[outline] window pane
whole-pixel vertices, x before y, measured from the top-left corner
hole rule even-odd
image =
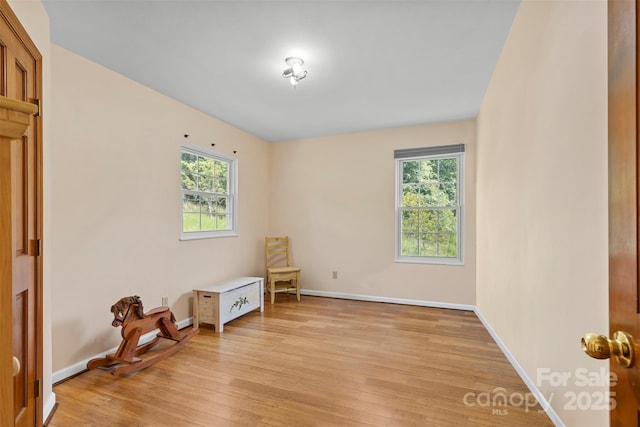
[[[226,215],[227,211],[227,198],[223,197],[219,197],[216,201],[216,212],[220,214],[225,213]]]
[[[200,231],[200,213],[183,213],[183,231],[187,232],[196,231]]]
[[[420,161],[402,161],[403,173],[403,183],[419,183],[420,165]]]
[[[183,167],[185,166],[183,165],[193,165],[195,164],[197,160],[197,156],[194,154],[185,152],[181,152],[181,159]]]
[[[214,173],[214,160],[206,157],[198,156],[198,174],[203,175],[213,175]]]
[[[418,188],[415,184],[404,184],[403,187],[403,207],[416,207],[420,206],[420,199],[421,197],[419,193]]]
[[[420,233],[420,251],[419,256],[436,256],[437,252],[437,234],[431,233]]]
[[[217,176],[214,191],[220,193],[225,194],[229,194],[228,185],[228,180],[226,176]]]
[[[418,243],[418,233],[402,233],[402,245],[401,254],[405,256],[419,256]]]
[[[456,183],[441,183],[439,187],[441,202],[440,206],[456,206],[457,204]]]
[[[406,210],[402,212],[402,232],[415,232],[419,231],[419,211],[415,210]]]
[[[197,180],[196,175],[197,175],[196,168],[196,161],[197,157],[193,154],[182,152],[181,155],[181,169],[182,187],[183,189],[196,190],[197,188],[196,184]]]
[[[213,175],[205,174],[200,174],[198,184],[199,182],[199,191],[206,192],[213,192],[214,190],[214,180]]]
[[[436,232],[438,225],[438,212],[431,210],[422,210],[420,213],[420,231],[425,232]]]
[[[451,234],[442,234],[438,236],[439,242],[439,246],[438,255],[445,257],[457,257],[457,244],[456,240],[455,235]]]
[[[441,199],[439,191],[439,187],[437,183],[429,183],[423,185],[421,189],[421,193],[423,194],[423,198],[421,200],[421,206],[440,206],[440,199]]]
[[[193,209],[192,212],[200,212],[200,207],[202,204],[202,197],[200,196],[189,194],[184,194],[183,197],[183,209],[184,207],[184,203],[186,202],[190,203],[190,207]]]
[[[230,228],[226,225],[228,224],[227,218],[227,215],[216,215],[216,230],[226,230]]]
[[[203,213],[201,217],[201,230],[204,231],[211,231],[216,229],[215,226],[215,215],[206,213],[208,214]]]
[[[444,182],[451,182],[455,183],[457,180],[457,158],[451,158],[449,159],[443,159],[439,161],[439,181]]]
[[[200,212],[200,208],[194,197],[190,195],[184,195],[183,202],[183,212],[188,213],[198,213]]]
[[[228,185],[228,163],[219,161],[215,161],[215,186],[214,191],[225,194],[229,194]]]
[[[438,213],[438,226],[437,231],[441,232],[452,233],[456,233],[457,224],[456,211],[454,210],[439,210]]]
[[[434,182],[438,180],[437,169],[438,165],[437,160],[421,160],[420,182]]]

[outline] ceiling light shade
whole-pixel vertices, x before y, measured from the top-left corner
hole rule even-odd
[[[289,57],[284,60],[288,66],[284,71],[282,75],[285,78],[289,79],[290,83],[294,86],[296,86],[300,80],[304,79],[307,75],[307,71],[302,68],[304,62],[301,58],[295,57]]]

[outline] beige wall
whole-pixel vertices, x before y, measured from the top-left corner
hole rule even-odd
[[[52,48],[53,106],[53,174],[51,178],[54,256],[52,309],[53,359],[54,372],[114,347],[120,342],[120,332],[111,326],[110,306],[121,297],[138,294],[148,309],[161,305],[161,296],[168,296],[170,307],[179,321],[191,317],[191,290],[215,281],[237,275],[259,275],[262,271],[262,245],[268,222],[268,143],[188,107],[53,44]],[[189,134],[189,143],[208,147],[215,142],[217,151],[228,154],[236,150],[239,161],[239,237],[186,241],[179,241],[181,222],[180,170],[179,155],[183,134]]]
[[[602,426],[608,424],[608,411],[571,410],[565,393],[603,393],[607,387],[581,387],[576,384],[576,369],[585,368],[591,373],[607,367],[607,362],[589,359],[580,348],[580,337],[587,331],[608,332],[607,249],[607,100],[606,3],[602,1],[523,1],[520,7],[484,100],[478,120],[477,197],[478,201],[477,304],[480,311],[533,381],[551,402],[554,409],[568,426]],[[571,373],[566,387],[552,387],[538,376],[538,368]]]
[[[589,360],[579,349],[579,338],[585,331],[607,331],[606,196],[606,5],[602,2],[523,2],[482,106],[476,129],[474,120],[268,144],[49,43],[48,18],[40,2],[8,0],[44,56],[45,208],[44,404],[51,400],[51,373],[119,344],[118,331],[110,326],[109,306],[121,296],[138,293],[151,308],[166,294],[179,321],[190,316],[190,289],[214,280],[240,274],[262,274],[262,239],[265,234],[290,234],[295,262],[303,268],[303,288],[326,292],[476,305],[534,383],[538,368],[574,373],[578,367],[595,371],[607,363]],[[394,263],[394,148],[467,143],[465,267]],[[190,143],[206,146],[213,142],[221,153],[237,150],[240,164],[240,237],[179,243],[178,152],[183,133],[191,134]],[[564,391],[583,392],[569,380],[568,389],[538,385],[567,425],[607,425],[608,412],[565,411]],[[331,279],[331,271],[338,271],[339,279]],[[476,218],[476,160],[478,212]],[[476,224],[478,232],[476,277]]]
[[[303,269],[301,283],[304,289],[323,292],[475,305],[475,120],[461,121],[276,143],[271,149],[270,188],[270,234],[290,236],[294,263]],[[467,150],[465,158],[465,266],[454,266],[395,263],[395,172],[394,149],[451,144],[465,143]],[[332,279],[332,271],[338,271],[338,280]]]
[[[36,45],[43,58],[42,63],[43,91],[42,117],[43,129],[43,172],[44,192],[43,196],[44,212],[43,222],[44,226],[43,245],[44,256],[43,261],[43,376],[42,381],[45,418],[56,401],[51,386],[52,369],[51,358],[52,351],[51,336],[52,257],[50,250],[50,245],[52,233],[51,196],[51,168],[52,148],[51,117],[52,110],[51,95],[50,45],[49,17],[40,1],[9,0],[8,3]]]

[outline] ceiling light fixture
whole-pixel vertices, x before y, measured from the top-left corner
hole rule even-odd
[[[283,71],[282,77],[289,79],[290,83],[294,86],[296,86],[300,80],[304,79],[307,75],[307,71],[302,69],[304,62],[301,58],[295,57],[289,57],[284,60],[289,67]]]

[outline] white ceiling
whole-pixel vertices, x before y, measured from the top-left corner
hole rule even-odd
[[[255,1],[237,0],[163,0],[43,0],[50,17],[52,42],[195,108],[269,141],[279,141],[468,118],[476,116],[519,3],[515,0],[396,0],[392,1],[328,0]],[[295,88],[281,76],[287,56],[301,56],[309,76]]]

